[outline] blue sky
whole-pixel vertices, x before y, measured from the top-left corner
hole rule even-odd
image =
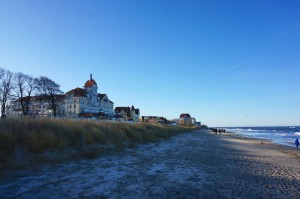
[[[23,72],[37,77],[43,75],[51,78],[61,85],[61,89],[65,92],[76,87],[82,87],[91,72],[98,85],[100,93],[106,93],[116,106],[127,106],[134,105],[141,109],[141,115],[159,115],[171,119],[179,117],[180,113],[189,113],[198,120],[210,126],[251,126],[274,125],[300,125],[300,36],[300,1],[290,0],[229,1],[218,0],[213,1],[139,0],[113,1],[29,0],[0,0],[0,66],[13,72]]]

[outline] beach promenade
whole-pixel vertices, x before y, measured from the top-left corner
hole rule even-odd
[[[293,148],[272,144],[265,141],[255,140],[240,137],[230,133],[216,135],[207,131],[196,130],[192,132],[176,136],[160,142],[143,145],[117,152],[94,159],[61,164],[37,166],[26,170],[10,172],[0,179],[0,198],[12,197],[17,198],[115,198],[300,198],[300,151]]]

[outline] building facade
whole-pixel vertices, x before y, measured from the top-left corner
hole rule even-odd
[[[27,116],[36,117],[52,117],[53,115],[53,111],[50,105],[47,101],[41,99],[41,97],[37,96],[32,96],[28,105],[28,109]],[[15,100],[10,102],[10,103],[7,107],[7,116],[10,117],[21,117],[24,115],[23,112],[20,101],[19,100]],[[57,107],[56,112],[58,117],[60,117],[64,116],[64,111],[65,113],[64,107],[65,99],[65,95],[57,95]]]
[[[59,117],[68,117],[73,118],[89,116],[87,118],[95,117],[95,118],[99,117],[104,118],[111,117],[114,113],[113,109],[114,103],[110,100],[106,94],[98,93],[98,86],[95,80],[92,79],[92,73],[89,80],[87,80],[83,88],[76,88],[69,91],[66,94],[58,96],[57,115]],[[28,115],[34,116],[45,117],[49,117],[53,116],[53,111],[47,102],[42,100],[37,96],[33,96],[30,101]],[[14,100],[9,104],[7,112],[8,116],[13,116],[15,117],[23,115],[20,102],[18,100]]]
[[[133,105],[130,109],[130,107],[117,107],[115,108],[116,118],[119,118],[120,121],[128,121],[139,122],[140,112],[140,110],[135,108]]]
[[[193,125],[193,121],[195,121],[195,119],[191,118],[190,114],[186,113],[184,113],[180,115],[179,121],[179,125],[184,126],[189,126]]]
[[[167,124],[169,123],[167,119],[163,117],[157,116],[142,116],[141,118],[141,122],[144,122],[156,124]]]
[[[97,115],[104,113],[104,114],[109,116],[114,114],[113,109],[114,103],[110,100],[109,99],[107,95],[105,94],[98,93],[98,86],[95,80],[93,79],[92,78],[92,73],[90,77],[90,78],[85,84],[83,88],[76,88],[71,90],[66,93],[65,104],[65,113],[66,117],[84,117],[85,115],[92,114]]]

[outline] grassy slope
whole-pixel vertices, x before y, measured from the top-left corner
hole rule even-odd
[[[29,151],[36,154],[41,153],[47,150],[63,150],[68,148],[72,148],[80,151],[94,144],[112,144],[118,147],[122,147],[124,143],[131,143],[129,144],[151,142],[172,136],[184,132],[192,130],[192,128],[172,127],[142,123],[134,124],[85,121],[57,120],[51,119],[34,120],[27,119],[5,119],[0,121],[0,163],[5,163],[9,158],[13,156],[17,145],[24,147]]]

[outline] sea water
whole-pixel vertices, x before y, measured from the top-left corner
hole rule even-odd
[[[243,136],[261,139],[266,139],[271,141],[272,142],[279,144],[296,147],[295,146],[294,142],[297,137],[300,141],[300,126],[282,126],[278,127],[229,127],[225,128],[226,130],[227,131],[232,132],[243,135]]]

